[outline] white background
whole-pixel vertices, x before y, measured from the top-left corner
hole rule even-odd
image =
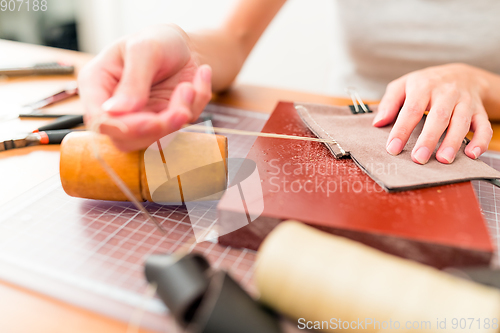
[[[343,64],[332,48],[338,41],[333,0],[289,0],[272,23],[250,56],[238,78],[239,82],[313,92],[330,95],[329,81],[330,73]],[[121,36],[138,31],[148,25],[169,22],[176,23],[188,32],[206,28],[216,27],[227,15],[238,0],[78,0],[77,14],[81,50],[96,53],[111,42]],[[50,0],[53,2],[66,0]]]

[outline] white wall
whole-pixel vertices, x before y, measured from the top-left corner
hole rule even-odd
[[[338,63],[331,49],[332,40],[337,39],[333,22],[334,8],[331,0],[289,0],[272,23],[250,56],[237,81],[246,83],[328,94],[329,74]],[[119,37],[139,30],[147,25],[169,22],[176,23],[184,29],[190,31],[217,26],[238,0],[79,0],[79,36],[82,50],[96,54],[109,43]]]

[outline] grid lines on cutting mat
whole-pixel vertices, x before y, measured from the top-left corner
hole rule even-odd
[[[68,197],[61,188],[59,176],[57,175],[45,183],[27,192],[14,203],[3,207],[0,216],[0,277],[2,264],[13,264],[26,269],[28,275],[43,274],[80,288],[84,285],[89,293],[97,293],[102,297],[116,297],[118,301],[123,299],[134,300],[130,306],[137,306],[147,286],[143,273],[145,258],[154,253],[171,253],[187,244],[207,257],[214,267],[227,269],[239,282],[251,289],[251,280],[255,252],[248,250],[231,249],[211,242],[196,243],[191,226],[214,224],[217,220],[215,204],[190,204],[189,214],[184,206],[163,206],[152,203],[145,204],[146,209],[158,220],[167,231],[167,235],[163,235],[155,226],[148,221],[130,203],[97,201]],[[210,105],[204,112],[215,114],[213,121],[214,126],[260,131],[268,116],[257,113]],[[228,136],[230,157],[245,157],[255,141],[254,137]],[[105,288],[113,288],[115,294],[106,292]]]
[[[67,197],[60,188],[30,207],[29,212],[12,221],[16,223],[2,223],[1,233],[10,235],[0,243],[0,252],[9,253],[19,260],[40,264],[69,273],[121,287],[130,291],[142,293],[145,285],[143,274],[143,263],[146,257],[153,253],[172,253],[186,243],[193,240],[194,236],[187,218],[187,212],[181,207],[166,207],[148,203],[146,207],[168,231],[165,237],[129,204],[121,203],[97,203],[87,200]],[[249,271],[253,263],[254,252],[246,250],[228,249],[214,243],[201,243],[194,246],[195,250],[204,253],[216,267],[226,267],[241,282],[248,285],[251,275]],[[61,208],[73,211],[80,211],[81,214],[62,215],[55,218]],[[37,220],[20,227],[19,221],[28,220]],[[199,218],[213,220],[214,216],[205,214]],[[52,210],[46,207],[58,207]]]

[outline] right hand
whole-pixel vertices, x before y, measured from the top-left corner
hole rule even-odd
[[[191,50],[189,38],[185,32],[173,25],[151,27],[142,32],[120,40],[107,48],[82,69],[78,78],[79,92],[86,111],[86,122],[88,126],[97,115],[107,112],[109,116],[107,120],[99,126],[100,132],[109,136],[117,147],[125,152],[145,148],[162,137],[179,129],[186,123],[197,118],[211,98],[211,68],[207,65],[200,65],[197,54]]]

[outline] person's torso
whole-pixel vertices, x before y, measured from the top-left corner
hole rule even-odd
[[[336,0],[338,18],[345,49],[352,63],[350,73],[344,73],[343,84],[357,87],[371,98],[380,98],[384,91],[387,83],[407,73],[430,66],[456,62],[466,63],[500,74],[500,1],[494,0]]]

